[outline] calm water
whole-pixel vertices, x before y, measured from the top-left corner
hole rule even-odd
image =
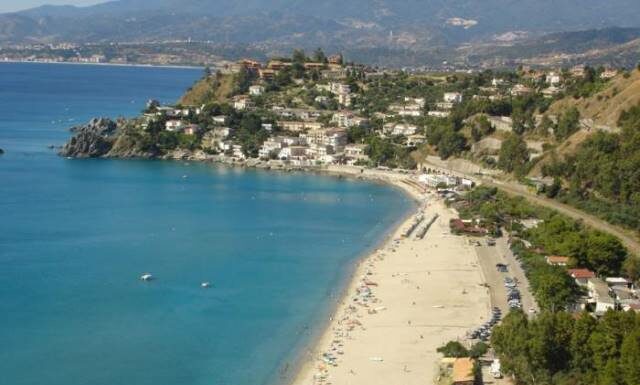
[[[7,153],[0,158],[0,383],[10,385],[137,385],[264,384],[279,378],[281,369],[309,339],[310,327],[325,319],[337,286],[343,283],[354,261],[413,206],[401,193],[388,187],[315,176],[232,170],[203,165],[174,162],[60,159],[46,146],[63,143],[68,135],[66,128],[95,116],[135,115],[151,97],[171,103],[202,73],[198,70],[19,64],[0,65],[0,145]],[[159,279],[146,285],[137,279],[142,272],[151,272]],[[213,281],[214,287],[208,290],[199,287],[202,281]]]

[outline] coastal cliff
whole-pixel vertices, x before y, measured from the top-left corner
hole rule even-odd
[[[70,140],[64,145],[59,153],[62,156],[76,158],[98,158],[102,157],[119,158],[132,158],[136,157],[145,158],[150,158],[158,156],[158,151],[151,146],[145,146],[133,135],[127,130],[128,121],[121,119],[117,121],[106,118],[94,118],[85,125],[74,127],[69,130],[74,134]]]
[[[70,157],[84,158],[99,157],[106,155],[112,148],[114,141],[115,134],[117,131],[117,123],[112,120],[103,118],[95,118],[85,125],[72,128],[71,131],[75,134],[65,146],[60,150],[60,155]]]

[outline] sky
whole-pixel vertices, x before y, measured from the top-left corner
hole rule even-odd
[[[105,2],[105,0],[0,0],[0,12],[11,12],[35,7],[47,4],[56,5],[91,5],[96,4],[101,2]]]

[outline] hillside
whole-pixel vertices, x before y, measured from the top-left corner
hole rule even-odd
[[[521,38],[515,35],[513,40],[484,42],[463,47],[459,51],[469,62],[486,67],[499,66],[506,66],[518,64],[537,66],[571,66],[577,64],[605,65],[617,67],[632,67],[636,65],[640,54],[640,28],[615,28],[608,28],[565,32],[551,33],[540,36]]]
[[[618,75],[615,79],[613,79],[607,88],[588,98],[575,99],[571,97],[565,98],[553,104],[549,109],[550,113],[557,114],[571,107],[576,107],[580,112],[582,118],[591,119],[598,125],[603,125],[615,128],[618,124],[618,120],[622,112],[640,104],[640,71],[634,70],[628,78],[622,75]]]
[[[233,77],[228,75],[224,75],[220,76],[204,78],[195,83],[179,100],[179,104],[189,106],[197,106],[208,103],[215,102],[223,102],[228,101],[235,85]]]

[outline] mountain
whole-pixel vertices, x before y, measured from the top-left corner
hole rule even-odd
[[[44,6],[16,13],[0,14],[0,47],[13,43],[70,42],[84,44],[120,42],[139,43],[178,41],[205,41],[210,51],[230,59],[238,58],[223,52],[254,52],[261,56],[281,55],[295,48],[313,49],[321,47],[330,52],[341,51],[351,60],[372,64],[399,67],[439,66],[445,61],[459,65],[488,66],[510,66],[514,63],[533,64],[563,64],[581,62],[627,66],[637,60],[640,44],[637,34],[640,23],[640,2],[635,0],[492,0],[248,0],[240,2],[235,0],[118,0],[87,7],[61,6]],[[197,47],[185,46],[186,51]]]
[[[516,64],[547,66],[568,66],[587,63],[595,66],[600,65],[631,68],[637,64],[640,57],[640,28],[615,28],[610,28],[591,30],[553,33],[514,41],[492,42],[467,46],[458,50],[460,57],[464,57],[466,61],[478,66],[489,67],[512,66]]]
[[[95,42],[106,41],[153,41],[169,39],[191,39],[225,43],[243,43],[275,45],[293,45],[300,44],[310,47],[326,44],[339,47],[389,47],[422,48],[495,38],[511,33],[538,34],[548,32],[600,28],[615,26],[640,27],[640,3],[636,0],[509,0],[325,0],[247,0],[240,2],[233,0],[119,0],[88,7],[45,6],[17,13],[0,15],[0,42],[53,41]]]

